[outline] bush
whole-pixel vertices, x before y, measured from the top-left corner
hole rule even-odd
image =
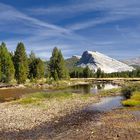
[[[140,84],[132,84],[130,85],[124,86],[122,89],[122,93],[125,98],[128,99],[132,96],[132,93],[136,91],[140,91]]]
[[[131,98],[126,100],[122,102],[124,106],[140,106],[140,92],[136,91],[137,92],[133,92]]]

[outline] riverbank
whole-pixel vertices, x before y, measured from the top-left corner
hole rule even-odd
[[[72,78],[68,80],[56,81],[46,80],[46,79],[35,81],[37,82],[29,82],[29,81],[24,84],[7,84],[1,83],[0,86],[0,90],[6,89],[23,88],[30,88],[47,89],[61,89],[71,86],[78,85],[82,85],[94,83],[105,82],[110,82],[114,84],[120,85],[121,86],[125,84],[127,82],[140,82],[140,78]]]
[[[43,99],[32,97],[32,98],[18,99],[20,100],[0,104],[0,132],[17,132],[26,130],[30,130],[37,126],[42,125],[40,124],[48,122],[56,120],[57,122],[57,118],[59,118],[76,111],[87,105],[91,103],[97,102],[99,100],[98,97],[94,96],[87,95],[71,94],[70,95],[65,97],[65,93],[63,96],[59,96],[55,97],[55,96],[50,99],[46,98],[48,99],[43,98]],[[37,98],[37,102],[36,100]]]
[[[37,138],[45,139],[46,138],[56,140],[62,140],[66,138],[72,140],[87,140],[85,139],[92,140],[109,140],[107,139],[114,140],[139,140],[140,138],[140,117],[138,116],[133,115],[132,111],[128,109],[116,109],[118,110],[113,110],[109,112],[104,113],[94,112],[79,112],[76,114],[72,114],[72,116],[69,116],[64,119],[62,119],[59,123],[54,125],[56,127],[50,132],[50,136],[49,137],[48,133],[43,135]],[[70,121],[71,119],[71,123],[67,123]]]
[[[47,124],[53,122],[57,123],[60,119],[79,111],[80,110],[82,110],[85,106],[98,102],[102,96],[106,96],[105,94],[101,95],[89,94],[84,94],[64,93],[34,93],[15,101],[3,103],[0,104],[0,139],[4,140],[5,139],[13,139],[18,136],[23,132],[27,131],[31,131],[47,123]],[[28,135],[24,134],[26,135],[22,134],[26,137]],[[41,132],[42,134],[42,129]]]
[[[125,100],[121,103],[125,106],[140,106],[140,91],[135,91],[137,92],[134,92],[130,98],[130,99]]]
[[[63,101],[59,102],[59,107],[56,101],[51,104],[51,109],[45,107],[37,106],[25,106],[18,104],[10,104],[5,103],[1,106],[0,104],[0,140],[17,139],[23,140],[27,139],[34,140],[66,140],[64,139],[71,140],[83,140],[87,139],[105,140],[109,139],[120,140],[140,140],[140,108],[124,108],[111,110],[108,112],[99,112],[95,110],[90,110],[85,111],[84,107],[97,101],[97,98],[93,97],[93,98],[90,97],[83,101],[75,98],[72,100]]]
[[[57,89],[61,89],[72,86],[77,85],[81,85],[90,84],[91,82],[92,81],[80,80],[80,79],[75,81],[71,80],[67,80],[55,81],[51,81],[53,82],[42,80],[44,81],[29,82],[28,82],[24,84],[11,84],[1,83],[0,86],[0,90],[9,89],[21,89],[19,88],[23,89],[28,88],[43,89],[50,89],[54,90]]]
[[[97,110],[85,110],[85,108],[91,104],[95,107],[95,103],[101,102],[101,105],[106,106],[102,102],[101,98],[106,97],[112,96],[112,98],[116,98],[120,93],[121,89],[117,88],[118,89],[104,90],[97,94],[83,94],[63,92],[57,93],[52,93],[40,92],[27,95],[22,98],[15,101],[3,103],[0,104],[0,140],[15,139],[21,139],[19,140],[30,139],[44,140],[48,139],[59,140],[72,139],[76,140],[81,139],[85,140],[86,139],[97,139],[97,140],[115,139],[122,140],[120,139],[136,140],[139,138],[140,130],[139,125],[140,127],[140,120],[139,116],[140,108],[136,108],[135,110],[129,110],[129,108],[111,110],[108,112],[104,112]],[[107,106],[109,100],[104,100],[104,102]],[[120,127],[123,123],[122,128]]]
[[[23,96],[27,96],[26,95],[38,92],[52,93],[65,92],[81,94],[85,94],[90,93],[96,94],[100,91],[105,89],[112,89],[112,88],[116,89],[111,92],[117,92],[116,90],[121,87],[116,84],[114,84],[110,82],[109,83],[101,82],[97,83],[91,82],[90,83],[85,81],[85,82],[78,81],[74,82],[70,82],[72,83],[68,85],[68,82],[64,81],[58,81],[57,84],[54,85],[53,88],[47,88],[43,87],[46,85],[42,84],[41,87],[38,87],[37,84],[33,84],[26,86],[19,86],[19,88],[13,88],[7,89],[9,88],[1,89],[0,92],[0,102],[5,102],[9,101],[16,100],[23,97]],[[107,92],[103,93],[106,94],[107,94]],[[110,90],[109,93],[110,95]]]

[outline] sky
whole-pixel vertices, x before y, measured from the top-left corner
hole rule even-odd
[[[68,58],[74,55],[82,55],[83,52],[87,50],[94,51],[98,51],[105,54],[109,56],[120,60],[124,59],[133,58],[140,56],[140,0],[0,0],[0,42],[4,41],[10,51],[14,51],[16,47],[18,42],[24,42],[28,55],[32,49],[38,57],[45,59],[49,59],[53,48],[57,47],[62,50],[62,52],[65,58]]]

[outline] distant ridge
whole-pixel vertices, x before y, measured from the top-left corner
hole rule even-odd
[[[71,71],[72,71],[75,66],[76,68],[76,66],[79,61],[81,57],[81,56],[74,55],[73,57],[72,55],[72,57],[65,60],[66,65],[70,72]]]
[[[140,57],[135,57],[137,58],[133,58],[121,61],[131,66],[133,65],[138,66],[140,66]]]
[[[110,57],[96,51],[86,51],[84,52],[83,52],[82,56],[79,61],[77,65],[79,67],[84,67],[88,66],[91,70],[96,71],[97,71],[98,67],[99,68],[106,73],[118,72],[127,71],[131,71],[135,69],[131,66],[128,66],[128,65],[124,63]]]

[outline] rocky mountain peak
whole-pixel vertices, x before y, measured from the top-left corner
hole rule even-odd
[[[83,52],[82,56],[77,66],[84,67],[88,66],[91,70],[96,71],[97,71],[98,67],[99,68],[106,73],[118,72],[127,71],[132,71],[134,68],[117,60],[103,54],[99,52],[95,51],[87,51]]]

